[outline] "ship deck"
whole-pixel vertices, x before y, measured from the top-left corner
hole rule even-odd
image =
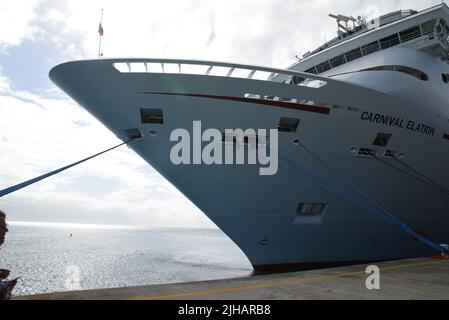
[[[365,283],[370,275],[366,273],[366,265],[359,265],[317,270],[266,275],[255,275],[249,277],[195,282],[106,289],[36,295],[19,297],[14,299],[36,300],[92,300],[102,299],[109,300],[164,300],[168,299],[183,300],[232,300],[325,299],[449,299],[449,259],[425,258],[377,263],[380,270],[380,289],[367,290]]]

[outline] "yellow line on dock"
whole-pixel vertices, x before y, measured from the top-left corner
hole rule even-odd
[[[215,289],[203,291],[198,291],[152,296],[148,296],[140,298],[134,298],[129,300],[149,300],[170,299],[182,297],[187,297],[223,293],[232,292],[236,292],[254,289],[284,286],[289,285],[300,284],[324,281],[325,280],[332,280],[344,277],[365,274],[365,270],[345,273],[339,273],[331,275],[304,278],[303,279],[266,283],[227,288]],[[406,268],[430,265],[442,262],[447,262],[447,259],[437,259],[435,260],[419,263],[405,264],[401,264],[384,268],[380,268],[381,271],[386,271]]]

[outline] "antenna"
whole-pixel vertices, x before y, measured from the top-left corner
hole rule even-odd
[[[356,22],[357,24],[358,20],[351,16],[347,16],[338,14],[339,15],[329,14],[329,17],[336,19],[339,33],[347,33],[352,29],[356,27]],[[347,24],[350,22],[352,22],[353,26],[351,27]],[[343,22],[344,24],[341,23]]]
[[[99,42],[98,57],[104,56],[103,55],[103,53],[101,51],[102,42],[102,38],[104,34],[103,25],[102,26],[103,20],[103,13],[104,11],[102,7],[101,12],[101,17],[100,19],[98,32],[99,34]]]

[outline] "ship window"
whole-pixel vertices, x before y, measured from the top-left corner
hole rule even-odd
[[[287,132],[292,133],[296,132],[299,124],[300,119],[283,117],[280,120],[278,127],[278,131],[283,132]]]
[[[395,151],[389,150],[387,150],[385,151],[383,156],[386,158],[392,158],[392,159],[396,158],[401,157],[401,154]]]
[[[125,134],[128,139],[138,139],[143,137],[138,129],[126,129],[128,130],[124,130]]]
[[[318,216],[322,216],[325,210],[327,205],[323,203],[300,203],[296,213],[300,216],[313,217]]]
[[[442,79],[444,83],[448,83],[449,78],[448,75],[449,74],[442,74]]]
[[[345,54],[346,61],[349,62],[357,59],[362,57],[362,52],[360,48],[357,48],[357,49],[350,51]]]
[[[392,135],[387,133],[378,133],[378,134],[375,139],[373,143],[373,145],[379,146],[383,146],[381,147],[387,146],[388,142]]]
[[[385,66],[379,66],[366,69],[358,70],[361,71],[394,71],[404,73],[415,77],[423,81],[428,81],[429,79],[428,75],[421,71],[410,67],[405,66],[393,65],[389,65]]]
[[[423,35],[430,34],[432,34],[434,32],[434,28],[436,23],[436,20],[431,20],[426,22],[422,24],[421,23],[421,27],[423,34]]]
[[[330,65],[329,61],[325,61],[327,62],[321,64],[317,66],[316,67],[318,74],[321,73],[322,73],[331,69],[331,65]]]
[[[291,84],[297,84],[295,85],[299,84],[305,80],[305,78],[298,76],[293,76],[291,82]]]
[[[386,49],[399,44],[400,42],[398,34],[394,34],[394,35],[384,38],[380,40],[380,44],[382,49]]]
[[[349,111],[354,112],[358,112],[359,110],[359,108],[355,107],[348,106],[347,109]]]
[[[312,68],[311,68],[305,71],[307,73],[313,74],[317,74],[316,69],[315,71],[315,67],[314,67]]]
[[[368,55],[372,53],[376,52],[380,50],[379,42],[376,41],[362,47],[362,51],[364,55]]]
[[[143,123],[162,124],[164,123],[163,118],[163,113],[162,109],[141,108],[140,110],[141,118],[141,122]]]
[[[376,156],[377,155],[377,151],[375,150],[365,148],[361,148],[357,150],[356,151],[355,155],[361,157],[367,157],[371,158]]]
[[[342,55],[337,57],[336,57],[332,59],[331,60],[330,62],[333,68],[337,67],[346,63],[344,55]]]
[[[259,94],[245,93],[244,96],[246,98],[256,99],[260,99],[260,95]]]
[[[415,39],[421,36],[421,31],[419,26],[418,26],[406,30],[402,32],[399,33],[401,42],[407,42],[411,40]]]

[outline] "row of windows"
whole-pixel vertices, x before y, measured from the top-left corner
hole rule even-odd
[[[305,71],[306,73],[319,74],[327,71],[344,64],[375,52],[380,51],[417,38],[425,35],[429,35],[433,34],[436,22],[436,20],[432,20],[422,24],[419,26],[414,27],[384,38],[378,41],[373,42],[361,47],[352,50],[325,62],[315,66]]]
[[[443,82],[447,84],[449,81],[449,74],[446,74],[444,73],[443,72],[442,77]]]
[[[368,71],[392,71],[404,73],[412,76],[418,79],[423,81],[427,81],[429,80],[429,76],[425,73],[419,70],[410,67],[398,65],[388,65],[384,66],[378,66],[349,72],[338,74],[332,75],[331,77],[347,74]],[[444,76],[446,76],[446,75],[443,74],[443,82],[444,80]],[[448,74],[447,77],[446,82],[449,77],[449,75]]]
[[[314,101],[306,100],[302,100],[298,101],[298,99],[294,98],[287,98],[285,97],[281,98],[277,96],[265,95],[256,94],[252,93],[245,93],[244,96],[245,98],[258,99],[268,100],[286,102],[301,104],[313,105],[317,105]]]
[[[395,65],[389,65],[387,66],[379,66],[361,70],[359,71],[394,71],[404,73],[415,77],[423,81],[428,81],[429,79],[428,75],[425,73],[419,70],[410,67]]]
[[[177,63],[173,62],[156,59],[150,59],[146,61],[114,62],[113,66],[119,73],[137,73],[141,74],[150,73],[198,75],[210,76],[225,77],[266,81],[278,81],[277,78],[286,79],[291,79],[283,83],[292,83],[301,86],[318,89],[328,84],[326,81],[310,78],[300,77],[287,73],[277,72],[274,68],[272,71],[260,70],[250,66],[229,64],[225,66],[211,64],[210,62],[199,62],[194,64],[187,61],[180,61]]]

